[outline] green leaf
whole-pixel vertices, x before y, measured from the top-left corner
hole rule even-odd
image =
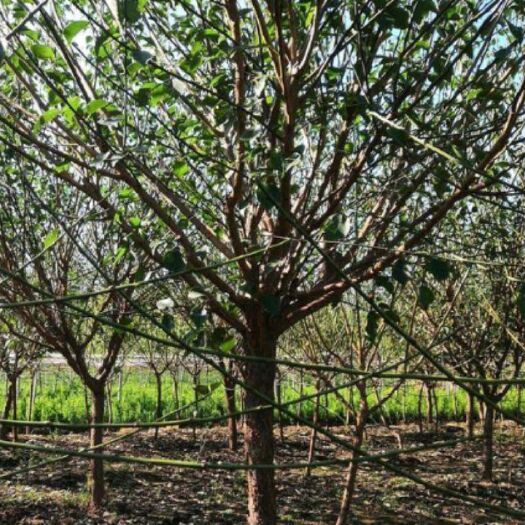
[[[409,13],[404,9],[400,7],[396,6],[390,6],[379,18],[379,22],[383,27],[388,28],[407,29],[409,26]]]
[[[161,324],[164,330],[170,332],[173,330],[174,326],[174,319],[172,315],[170,314],[164,314],[162,317]]]
[[[85,20],[79,20],[77,21],[73,21],[67,24],[63,31],[65,37],[67,41],[71,43],[77,34],[89,26],[89,22]]]
[[[404,129],[392,128],[388,128],[386,131],[387,135],[391,137],[397,145],[404,146],[410,142],[410,138],[408,134]]]
[[[417,22],[421,22],[429,12],[437,12],[438,10],[434,0],[419,0],[416,5],[414,9],[414,18]]]
[[[208,385],[200,384],[195,386],[195,392],[198,394],[202,395],[206,395],[210,392],[210,388]]]
[[[41,118],[43,122],[48,123],[54,120],[60,113],[60,109],[56,108],[51,108],[43,113],[40,118]]]
[[[141,13],[140,3],[139,0],[119,0],[119,17],[121,21],[125,21],[134,24],[140,19]]]
[[[231,352],[234,348],[236,346],[237,342],[236,337],[232,336],[220,344],[219,349],[224,352]]]
[[[187,163],[181,160],[177,161],[175,161],[173,165],[173,172],[178,178],[182,178],[190,171],[189,167]]]
[[[404,259],[398,259],[392,267],[392,277],[399,283],[403,286],[407,283],[409,279],[405,271],[405,263]]]
[[[281,302],[280,298],[274,295],[266,294],[261,297],[261,302],[263,306],[264,310],[271,314],[272,316],[276,316],[280,313],[281,309]]]
[[[275,205],[275,201],[279,203],[281,199],[279,187],[274,183],[272,182],[268,184],[261,183],[258,188],[256,194],[258,200],[262,207],[267,210],[271,210]]]
[[[207,314],[206,310],[201,309],[203,308],[197,307],[199,308],[193,308],[190,312],[190,318],[194,324],[197,329],[198,330],[202,329],[207,318]]]
[[[59,237],[60,232],[59,229],[54,229],[48,233],[43,239],[44,250],[45,249],[47,249],[54,245],[57,241]]]
[[[366,333],[370,341],[373,342],[377,335],[377,331],[379,323],[380,317],[378,313],[372,310],[368,312],[367,316]]]
[[[85,108],[87,115],[91,115],[102,109],[108,105],[108,102],[104,100],[100,99],[94,99],[87,104]]]
[[[400,322],[400,318],[398,314],[387,304],[383,302],[377,305],[381,308],[382,316],[380,314],[380,317],[384,317],[384,318],[389,320],[394,323],[398,323]]]
[[[144,50],[135,50],[133,53],[133,58],[139,63],[143,65],[146,65],[153,57],[154,59],[154,55]]]
[[[135,216],[134,216],[129,219],[129,221],[130,225],[134,228],[139,228],[141,224],[141,220],[139,217]]]
[[[507,21],[507,25],[508,25],[512,35],[519,42],[521,42],[524,38],[525,32],[523,28],[516,25],[509,21]]]
[[[425,285],[421,285],[419,289],[418,296],[418,303],[422,308],[426,310],[434,300],[435,296],[433,291],[429,287]]]
[[[324,228],[325,234],[325,238],[330,241],[335,241],[340,240],[347,236],[350,231],[351,224],[350,219],[341,214],[337,214],[331,218]]]
[[[392,294],[394,291],[394,286],[391,281],[387,277],[380,275],[375,278],[375,282],[378,286],[382,287],[387,291]]]
[[[447,261],[438,258],[432,257],[425,266],[425,269],[433,275],[435,279],[439,281],[443,281],[447,279],[451,273],[451,269]]]
[[[183,271],[186,267],[184,260],[180,251],[178,248],[174,248],[166,253],[163,258],[163,266],[171,272],[176,273]]]
[[[55,60],[55,54],[53,48],[45,45],[39,44],[35,44],[30,47],[33,53],[38,59],[47,60]]]

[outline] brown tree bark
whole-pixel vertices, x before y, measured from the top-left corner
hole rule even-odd
[[[487,404],[485,407],[484,432],[483,438],[484,448],[483,446],[484,452],[483,469],[482,480],[493,482],[493,433],[494,411],[493,407]]]
[[[162,418],[162,374],[156,371],[154,371],[155,378],[156,382],[156,419],[159,420]],[[155,427],[154,438],[158,440],[159,427]]]
[[[28,421],[32,421],[35,398],[36,393],[37,377],[38,373],[37,370],[31,370],[31,379],[29,396],[28,400],[27,419]],[[26,425],[26,434],[31,434],[31,427]]]
[[[278,405],[281,405],[282,401],[282,395],[281,376],[278,372],[276,376],[275,387],[275,393]],[[278,416],[279,434],[281,443],[284,443],[285,439],[284,434],[284,422],[281,411],[279,411]]]
[[[13,392],[12,397],[12,406],[13,420],[16,420],[18,416],[18,408],[17,404],[18,398],[18,393],[17,389],[18,383],[18,376],[16,373],[11,380],[11,387]],[[17,425],[13,425],[12,430],[12,439],[14,442],[18,441],[18,436],[19,428]]]
[[[468,396],[468,401],[466,417],[467,435],[470,438],[472,438],[474,434],[475,416],[475,409],[474,396],[469,393]]]
[[[427,402],[427,423],[429,426],[432,425],[433,421],[433,414],[434,410],[433,405],[432,386],[426,383],[425,388],[426,386]]]
[[[299,395],[300,400],[304,395],[304,372],[302,369],[300,372]],[[302,401],[299,401],[296,406],[296,414],[298,419],[297,420],[296,426],[299,427],[300,423],[299,424],[299,419],[302,415]]]
[[[348,469],[340,510],[336,523],[336,525],[346,525],[355,489],[359,463],[356,461],[352,461]],[[365,428],[368,415],[368,411],[365,403],[362,402],[362,407],[356,418],[356,433],[354,441],[354,446],[359,449],[362,446]],[[355,458],[355,453],[352,453],[352,459]]]
[[[7,395],[4,407],[3,414],[3,419],[8,419],[10,414],[13,401],[13,389],[12,382],[8,379]],[[9,427],[5,424],[0,425],[0,439],[5,440],[7,439],[9,432]]]
[[[235,451],[238,447],[238,436],[236,416],[234,415],[236,411],[235,390],[235,382],[230,374],[224,374],[224,384],[225,396],[228,418],[228,446],[230,450]]]
[[[309,446],[308,457],[308,461],[309,465],[313,461],[315,452],[316,441],[317,437],[317,427],[319,419],[320,395],[317,395],[315,401],[315,405],[313,417],[313,422],[314,426],[311,431]],[[305,477],[309,477],[311,473],[311,467],[308,465],[305,470]],[[316,383],[316,393],[319,394],[320,386],[320,380],[318,379]]]
[[[99,510],[102,506],[105,494],[104,479],[104,469],[103,460],[97,458],[90,461],[90,469],[88,475],[88,488],[90,495],[90,507],[94,510]],[[91,423],[103,423],[104,415],[104,404],[105,400],[104,385],[100,385],[92,390],[92,412]],[[101,445],[103,441],[103,429],[100,427],[92,427],[90,434],[90,447]],[[97,452],[103,451],[98,447]]]
[[[417,412],[419,433],[422,434],[424,429],[423,428],[422,402],[424,386],[422,383],[421,385],[418,396]]]
[[[248,525],[275,525],[277,521],[276,498],[274,473],[273,469],[247,470],[248,510]],[[251,465],[262,464],[272,464],[274,460],[273,409],[268,409],[250,412],[245,415],[245,451],[247,463]],[[248,362],[243,369],[244,380],[247,386],[244,397],[245,409],[250,410],[266,404],[268,399],[274,401],[274,384],[276,372],[275,364],[266,362]],[[252,355],[275,359],[277,338],[264,326],[260,326],[256,321],[247,335],[245,342],[246,352]],[[262,394],[263,398],[256,394],[252,389]]]

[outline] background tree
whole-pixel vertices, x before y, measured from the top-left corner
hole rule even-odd
[[[0,292],[5,301],[22,303],[14,312],[22,323],[47,347],[61,354],[69,366],[91,393],[91,423],[100,424],[104,421],[106,386],[124,343],[125,333],[117,328],[109,329],[96,317],[75,315],[62,303],[55,303],[53,298],[70,294],[79,296],[81,303],[87,304],[90,311],[114,324],[125,323],[130,319],[129,301],[113,291],[102,296],[91,296],[92,290],[106,285],[90,267],[93,260],[107,271],[113,285],[131,280],[137,273],[136,261],[122,249],[122,237],[118,229],[112,229],[96,215],[92,215],[83,207],[84,201],[74,194],[62,193],[58,187],[51,184],[49,189],[42,188],[42,197],[55,193],[61,197],[61,213],[67,216],[83,216],[88,218],[77,220],[62,236],[54,226],[53,217],[47,214],[43,202],[40,207],[32,207],[28,199],[31,183],[27,180],[22,183],[0,188],[3,205],[0,227],[0,262],[5,277],[0,282]],[[89,478],[91,505],[95,508],[101,507],[104,496],[103,465],[102,459],[94,459],[91,463]],[[104,430],[98,426],[91,429],[91,446],[101,445]],[[78,239],[89,245],[89,253],[81,248]]]

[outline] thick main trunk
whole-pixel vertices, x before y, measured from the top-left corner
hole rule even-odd
[[[348,469],[341,505],[336,525],[346,525],[355,489],[359,463],[353,460]],[[367,408],[362,406],[356,420],[356,435],[354,441],[354,446],[358,449],[362,446],[365,428],[368,415]],[[352,453],[352,459],[355,458],[355,453]]]
[[[90,468],[88,476],[88,487],[90,495],[90,506],[95,510],[101,509],[105,495],[104,480],[104,471],[103,460],[97,458],[90,461]],[[92,423],[103,423],[104,415],[104,386],[92,392],[92,415],[91,419]],[[90,447],[96,447],[103,443],[103,429],[100,427],[93,427],[90,433]],[[102,452],[101,446],[95,450],[99,453]]]
[[[235,383],[230,374],[224,374],[224,382],[225,396],[228,418],[228,446],[230,450],[235,451],[238,447],[238,440],[237,423],[235,414],[236,410],[235,393]]]
[[[277,520],[274,469],[247,470],[248,510],[248,525],[274,525]],[[247,463],[252,465],[261,464],[273,464],[274,460],[273,409],[268,409],[249,412],[245,415],[245,450]],[[245,410],[251,410],[274,400],[274,384],[276,372],[275,364],[266,362],[248,362],[243,369],[244,380],[247,386],[244,396]],[[276,338],[257,327],[250,333],[245,342],[247,353],[260,357],[274,359],[276,354]],[[261,394],[260,397],[254,390]]]
[[[493,481],[493,433],[494,411],[493,407],[487,404],[485,409],[484,432],[483,440],[484,444],[484,453],[483,470],[482,479],[488,481]]]

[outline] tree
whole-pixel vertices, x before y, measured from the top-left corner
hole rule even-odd
[[[51,175],[90,197],[144,254],[169,270],[200,269],[181,276],[186,285],[204,296],[209,310],[242,337],[245,355],[268,359],[244,365],[245,406],[248,410],[273,399],[278,338],[293,325],[339,298],[350,287],[369,280],[391,267],[406,251],[418,246],[460,200],[504,180],[522,118],[525,88],[520,72],[523,8],[520,3],[424,1],[404,2],[311,0],[239,3],[235,0],[164,3],[130,0],[106,5],[58,0],[52,10],[43,6],[17,29],[26,12],[13,2],[1,10],[10,34],[3,51],[0,126],[4,155],[12,155],[43,178]],[[252,525],[276,523],[274,471],[267,469],[247,472],[249,521]],[[245,439],[247,461],[251,464],[273,463],[272,410],[247,413]],[[138,217],[121,211],[121,196],[138,202],[145,212]],[[208,266],[235,258],[235,263],[214,270]],[[310,241],[323,245],[324,256]]]
[[[0,262],[3,278],[0,282],[0,295],[7,305],[18,303],[13,312],[21,323],[32,331],[42,346],[60,353],[70,367],[91,393],[91,424],[100,425],[104,422],[105,389],[125,341],[125,332],[118,329],[118,324],[127,324],[131,315],[129,301],[113,290],[101,297],[90,292],[106,284],[89,266],[94,262],[103,267],[112,285],[132,280],[139,274],[135,259],[126,251],[121,251],[124,244],[118,229],[113,228],[96,214],[90,214],[83,200],[53,184],[41,188],[41,198],[60,195],[61,214],[80,218],[61,235],[53,219],[61,220],[47,209],[43,199],[38,207],[32,206],[29,197],[33,188],[31,180],[27,179],[0,189],[3,204],[0,223]],[[104,498],[103,460],[93,459],[88,478],[92,507],[99,508]],[[55,303],[54,298],[70,294],[77,297],[77,303],[83,304],[95,316],[73,315],[63,302]],[[103,428],[95,425],[91,430],[90,445],[100,447],[103,439]],[[101,318],[117,326],[107,329]],[[90,248],[84,249],[77,239],[82,239]],[[129,290],[125,296],[132,297]]]
[[[485,408],[483,424],[484,457],[482,479],[493,482],[493,440],[495,409],[512,387],[512,383],[504,380],[518,378],[525,360],[525,348],[522,342],[525,331],[525,290],[521,266],[524,250],[524,218],[518,211],[522,205],[522,196],[510,195],[487,215],[487,205],[476,206],[463,216],[461,228],[465,245],[474,247],[469,259],[469,250],[464,249],[464,257],[472,262],[464,272],[452,271],[446,287],[436,287],[436,298],[441,299],[436,307],[425,310],[424,314],[433,329],[440,323],[443,308],[451,311],[445,327],[452,336],[442,345],[443,351],[441,358],[462,376],[481,379],[471,386]],[[470,393],[467,420],[468,435],[472,437],[474,424],[473,411],[474,396]]]
[[[22,374],[33,365],[42,356],[43,350],[42,346],[37,338],[32,337],[32,334],[19,325],[16,319],[0,317],[1,326],[0,337],[0,370],[6,374],[8,385],[8,390],[2,417],[4,419],[8,419],[11,412],[13,420],[16,420],[18,415],[17,407],[18,387],[18,381]],[[0,427],[0,439],[6,440],[9,430],[9,426],[3,423]],[[15,424],[12,428],[13,440],[16,441],[18,437],[18,428]]]

